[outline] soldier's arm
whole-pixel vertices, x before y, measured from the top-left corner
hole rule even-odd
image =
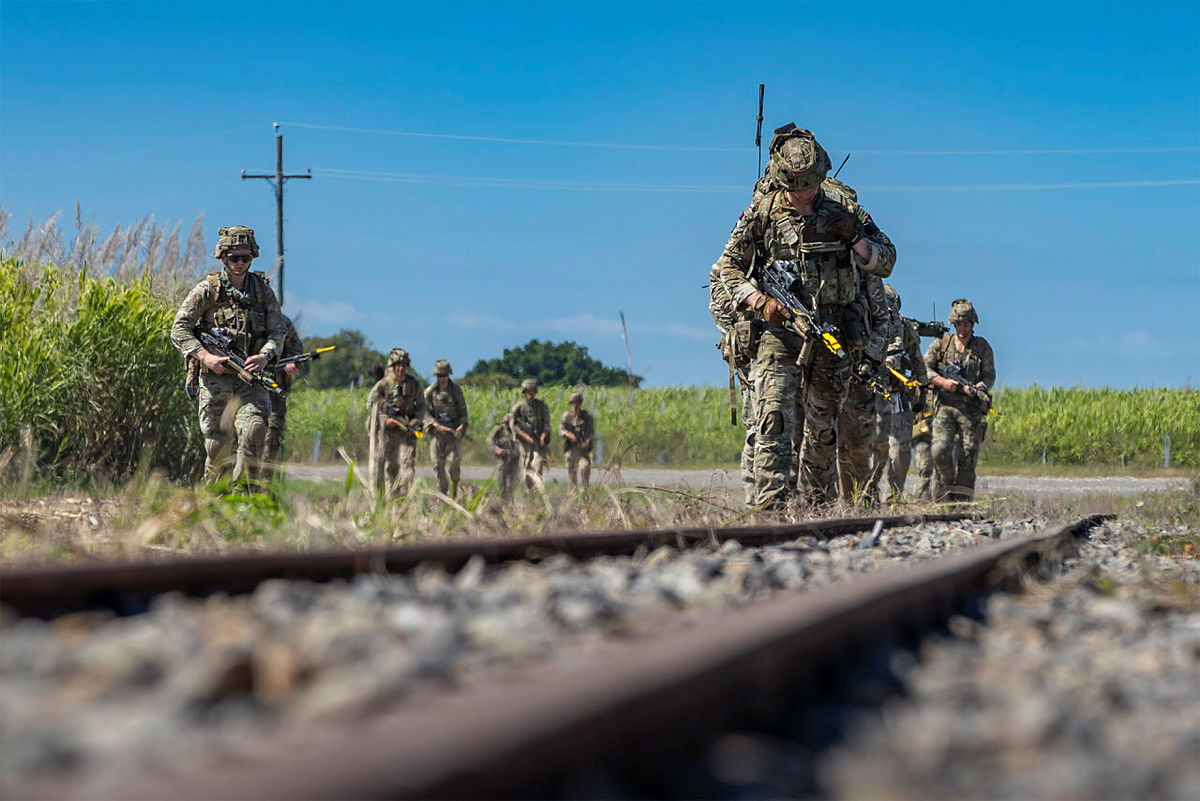
[[[920,338],[913,325],[901,322],[903,329],[903,343],[913,370],[913,378],[923,385],[928,383],[929,377],[928,372],[920,351]]]
[[[465,399],[465,395],[461,387],[456,382],[454,385],[454,395],[459,423],[459,428],[464,431],[469,423],[469,411]]]
[[[751,271],[755,253],[761,241],[761,234],[751,205],[741,216],[733,229],[722,253],[715,266],[717,275],[737,308],[748,309],[746,299],[758,289],[751,281]]]
[[[885,349],[890,337],[892,324],[891,315],[882,281],[879,277],[867,274],[863,276],[863,286],[867,301],[870,317],[869,340],[865,355],[877,362],[882,362],[885,355]]]
[[[268,285],[264,287],[266,298],[266,314],[267,340],[259,352],[272,360],[277,359],[283,350],[287,329],[278,301],[271,287]]]
[[[860,269],[882,278],[888,278],[893,271],[897,256],[896,248],[888,236],[877,226],[868,212],[856,203],[855,210],[862,225],[862,242],[866,244],[870,255],[866,257],[856,250],[853,257]]]
[[[200,323],[207,299],[208,281],[203,281],[191,290],[179,308],[172,324],[170,337],[173,345],[187,358],[203,348],[195,332]]]
[[[431,422],[432,418],[426,403],[425,394],[422,390],[418,382],[411,375],[409,377],[415,390],[413,417],[423,425],[427,425]]]
[[[989,392],[994,385],[996,377],[994,362],[994,355],[990,344],[984,341],[980,356],[982,361],[980,378],[980,382],[984,384]]]

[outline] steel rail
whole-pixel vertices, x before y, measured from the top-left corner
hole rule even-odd
[[[292,747],[282,763],[210,771],[134,777],[119,784],[122,798],[237,798],[342,799],[543,797],[575,787],[572,776],[603,773],[636,788],[670,788],[664,769],[720,731],[767,729],[803,709],[796,699],[820,687],[820,676],[842,672],[874,644],[920,633],[964,604],[1062,556],[1075,540],[1107,516],[1094,516],[1040,535],[987,544],[934,561],[883,571],[815,590],[790,593],[669,635],[612,646],[600,660],[553,665],[530,673],[519,682],[470,689],[428,704],[357,722],[326,742]],[[72,797],[91,796],[86,788]]]
[[[173,591],[199,597],[221,592],[233,595],[251,592],[265,579],[280,578],[322,582],[350,578],[359,573],[407,573],[422,564],[440,564],[448,570],[457,570],[476,554],[490,564],[564,554],[581,559],[606,554],[624,554],[665,545],[681,547],[736,540],[750,546],[782,541],[804,535],[830,537],[870,529],[878,519],[887,527],[966,519],[967,513],[825,519],[788,524],[726,528],[688,527],[648,530],[588,532],[509,539],[461,540],[435,543],[306,552],[282,552],[211,557],[188,557],[164,560],[12,569],[0,571],[0,602],[21,615],[47,618],[74,611],[109,609],[125,615],[145,611],[154,596]]]

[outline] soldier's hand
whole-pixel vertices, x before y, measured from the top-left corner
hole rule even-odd
[[[400,427],[400,422],[393,418],[389,417],[385,419],[385,427],[392,428],[396,428]]]
[[[205,350],[202,350],[199,355],[200,362],[212,372],[216,374],[224,374],[228,372],[224,364],[229,360],[229,356],[217,356],[212,354]]]
[[[821,224],[824,230],[837,236],[848,244],[852,244],[862,237],[862,226],[857,216],[841,208],[836,208],[821,219]]]
[[[289,375],[293,376],[297,374],[301,371],[301,366],[295,362],[291,362],[286,364],[284,368],[284,372]]]
[[[250,372],[258,372],[268,363],[269,359],[267,355],[259,353],[249,357],[244,362],[246,369]]]
[[[747,297],[747,302],[752,310],[770,324],[781,325],[790,317],[783,305],[773,298],[761,292],[754,292]]]
[[[561,433],[564,437],[570,440],[571,442],[576,443],[578,442],[576,435],[572,432],[565,430],[564,429]]]

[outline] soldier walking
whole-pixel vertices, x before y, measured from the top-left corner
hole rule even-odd
[[[452,370],[449,360],[437,360],[433,372],[436,380],[424,390],[424,398],[431,420],[431,457],[437,477],[440,492],[454,498],[456,494],[461,472],[460,457],[460,440],[467,428],[469,420],[467,407],[462,389],[450,377]]]
[[[996,377],[993,352],[989,342],[973,333],[978,317],[972,303],[965,298],[952,301],[949,321],[956,331],[931,343],[924,360],[937,394],[937,405],[932,424],[932,455],[935,466],[935,498],[940,501],[972,500],[976,481],[975,468],[986,430],[985,416],[990,406],[990,392]],[[961,450],[955,446],[961,438]]]
[[[799,481],[804,500],[816,504],[831,500],[836,494],[834,463],[837,420],[850,376],[850,358],[840,358],[784,326],[789,314],[781,303],[758,290],[759,265],[780,263],[793,279],[793,287],[813,311],[819,324],[836,324],[844,336],[843,346],[857,354],[866,348],[870,336],[864,304],[860,304],[859,270],[887,278],[896,260],[895,248],[866,212],[853,201],[835,199],[820,186],[830,167],[829,157],[810,132],[791,125],[776,130],[770,146],[771,188],[758,196],[738,220],[718,262],[719,275],[738,308],[753,311],[766,322],[755,355],[755,502],[768,510],[783,510],[791,491],[788,481],[797,415],[796,398],[803,377],[804,431],[801,447]]]
[[[516,437],[513,432],[511,414],[506,414],[502,420],[493,428],[489,436],[489,441],[492,447],[493,453],[499,461],[499,483],[502,499],[506,502],[511,500],[517,479],[520,462],[520,452]]]
[[[372,482],[380,494],[386,489],[388,500],[408,495],[415,477],[415,456],[417,440],[422,436],[426,417],[424,394],[417,379],[408,372],[411,362],[408,351],[395,347],[389,353],[387,360],[387,372],[372,388],[367,399],[367,420],[371,454],[370,458]]]
[[[230,420],[237,439],[236,459],[233,464],[232,478],[256,481],[265,478],[261,457],[270,406],[269,391],[261,383],[244,381],[227,363],[231,357],[215,355],[202,345],[199,336],[221,328],[231,336],[231,352],[244,359],[245,370],[252,374],[264,370],[278,358],[286,332],[279,304],[263,273],[249,270],[252,262],[260,253],[252,228],[244,226],[220,227],[214,257],[222,262],[224,270],[211,272],[190,291],[179,308],[171,328],[171,342],[186,358],[194,361],[199,372],[196,379],[199,421],[205,444],[205,482],[214,482],[229,466]]]
[[[560,422],[560,433],[564,441],[564,457],[568,478],[569,489],[576,490],[579,484],[585,489],[589,487],[594,433],[594,422],[592,414],[582,408],[584,397],[582,392],[576,391],[569,398],[570,407],[562,416]]]
[[[516,403],[509,411],[512,430],[516,437],[520,456],[520,465],[527,489],[535,488],[544,493],[543,473],[545,464],[545,454],[549,439],[550,422],[548,408],[545,403],[536,397],[539,386],[535,379],[524,379],[520,385],[524,398]]]
[[[276,365],[275,376],[281,390],[280,394],[270,397],[270,410],[262,457],[266,469],[274,470],[282,458],[286,424],[288,397],[293,385],[294,377],[302,370],[301,365],[291,362],[280,368]],[[292,320],[286,315],[280,314],[286,328],[280,360],[302,355],[304,347]]]
[[[877,443],[872,478],[876,483],[886,474],[893,498],[902,496],[911,460],[914,409],[925,386],[929,381],[920,346],[920,336],[917,323],[901,316],[902,301],[897,291],[889,284],[884,284],[896,335],[888,345],[886,362],[889,367],[916,382],[916,387],[909,388],[889,373],[889,387],[893,396],[880,404],[880,438]]]

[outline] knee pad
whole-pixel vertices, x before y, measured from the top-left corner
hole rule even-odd
[[[763,415],[761,420],[759,434],[768,437],[776,437],[783,433],[784,429],[784,418],[782,412],[778,410],[771,410]]]

